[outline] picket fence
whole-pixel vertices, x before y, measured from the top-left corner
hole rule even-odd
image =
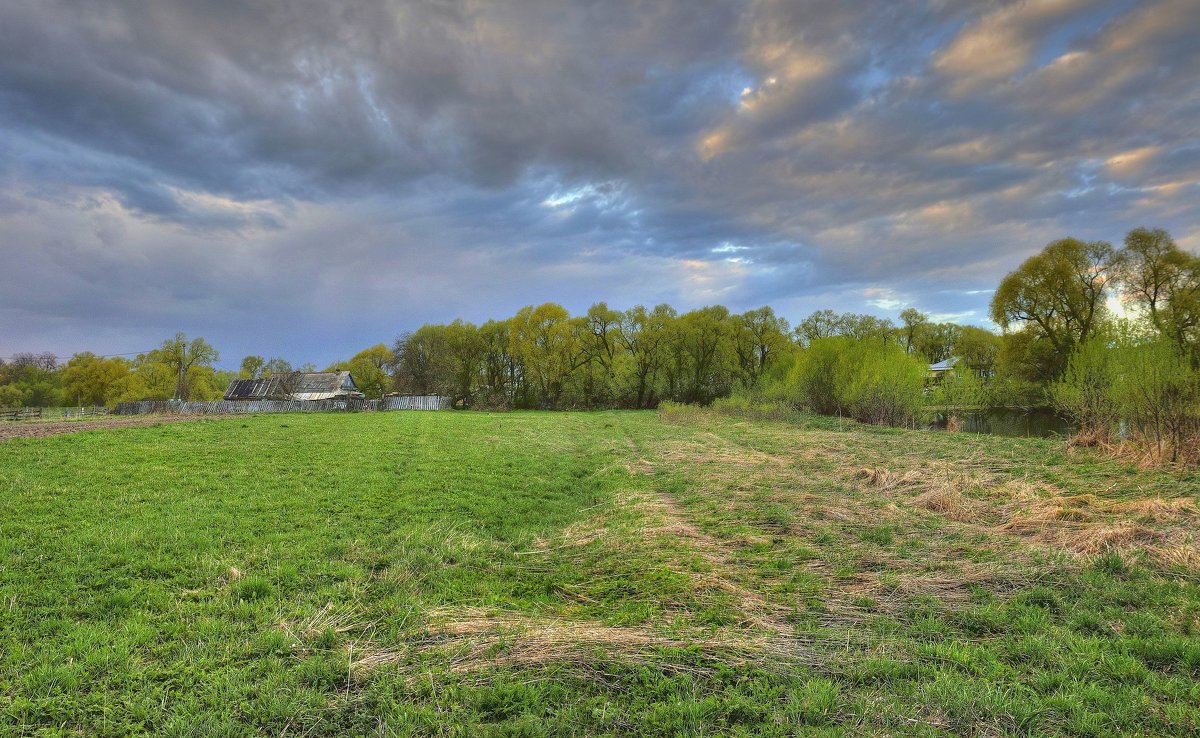
[[[440,410],[451,409],[452,398],[436,395],[386,397],[378,400],[338,399],[304,401],[282,400],[189,402],[171,401],[144,401],[119,403],[112,412],[118,415],[173,414],[199,415],[253,413],[312,412],[364,412],[398,410]]]

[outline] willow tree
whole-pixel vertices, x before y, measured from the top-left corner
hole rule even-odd
[[[521,309],[511,320],[510,353],[521,362],[527,379],[537,395],[536,401],[556,407],[568,376],[580,365],[582,357],[574,323],[565,308],[552,302],[535,307],[528,306]]]
[[[748,387],[755,385],[769,364],[795,347],[788,335],[789,327],[786,320],[776,315],[769,305],[732,316],[732,344],[739,364],[743,384]]]
[[[1200,257],[1182,251],[1164,229],[1138,228],[1127,234],[1120,264],[1120,284],[1123,295],[1129,303],[1141,309],[1160,334],[1176,344],[1178,348],[1192,356],[1193,362],[1200,360]]]
[[[1111,244],[1102,241],[1085,242],[1070,237],[1050,243],[1038,254],[1028,259],[1002,280],[993,297],[990,307],[991,318],[1006,331],[1013,327],[1028,332],[1033,344],[1046,344],[1052,351],[1046,354],[1051,359],[1038,370],[1043,379],[1051,379],[1061,374],[1070,353],[1096,333],[1105,318],[1105,301],[1107,289],[1119,262]]]

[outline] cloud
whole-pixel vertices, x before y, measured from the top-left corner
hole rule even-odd
[[[1200,161],[1198,69],[1200,6],[1190,0],[897,3],[891,0],[587,2],[449,0],[437,3],[350,0],[344,3],[13,0],[0,8],[0,243],[7,268],[0,273],[0,351],[145,348],[181,328],[204,334],[229,353],[268,353],[321,364],[429,320],[487,319],[548,299],[581,311],[594,299],[621,305],[668,300],[685,309],[718,300],[737,310],[772,302],[794,320],[819,307],[889,313],[908,303],[945,315],[983,316],[990,287],[1031,252],[1066,234],[1117,241],[1134,225],[1164,226],[1194,245]]]
[[[934,65],[938,71],[954,79],[953,90],[959,94],[965,94],[1014,76],[1031,64],[1038,44],[1052,26],[1089,5],[1098,4],[1095,0],[1017,0],[1006,3],[982,16],[962,29],[948,45],[937,54]]]

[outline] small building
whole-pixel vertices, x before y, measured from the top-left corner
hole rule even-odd
[[[224,400],[231,401],[286,400],[308,401],[338,399],[361,399],[365,397],[358,389],[349,370],[332,372],[293,372],[274,374],[269,377],[258,379],[242,379],[231,382],[224,395]]]
[[[951,374],[960,360],[958,357],[951,357],[944,360],[929,365],[928,370],[932,377],[942,378]]]

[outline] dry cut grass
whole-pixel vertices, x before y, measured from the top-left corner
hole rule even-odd
[[[396,648],[360,644],[349,668],[360,677],[379,667],[393,665],[413,665],[428,659],[445,659],[450,672],[460,674],[479,672],[498,667],[529,668],[553,665],[591,673],[608,661],[630,665],[651,665],[669,671],[706,671],[717,665],[769,664],[780,671],[815,661],[810,648],[801,639],[776,633],[761,633],[730,629],[687,637],[659,633],[648,627],[613,626],[593,621],[477,608],[444,608],[427,613],[432,625],[425,636]],[[667,651],[683,649],[696,653],[697,660],[688,662],[668,657]]]

